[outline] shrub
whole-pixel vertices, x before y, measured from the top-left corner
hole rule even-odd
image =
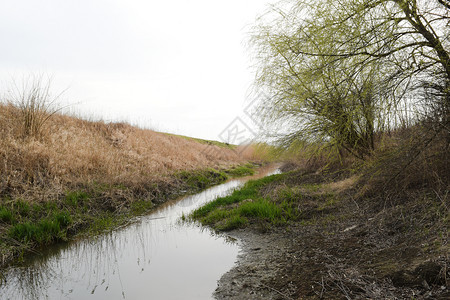
[[[11,104],[18,107],[20,111],[20,121],[22,129],[22,133],[23,137],[32,137],[39,138],[43,132],[44,126],[51,117],[53,115],[60,110],[54,106],[62,93],[56,96],[52,96],[50,90],[51,83],[50,79],[44,80],[43,76],[30,76],[28,79],[24,79],[21,85],[18,85],[15,81],[12,85],[12,88],[7,96],[7,101]]]

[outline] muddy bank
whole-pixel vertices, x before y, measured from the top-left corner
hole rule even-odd
[[[230,235],[240,241],[241,250],[238,257],[238,261],[233,269],[228,272],[221,277],[214,295],[218,299],[278,299],[282,295],[272,287],[273,283],[282,267],[281,265],[276,265],[286,253],[286,251],[289,241],[285,234],[278,232],[274,232],[262,234],[243,229],[231,232]]]
[[[270,186],[271,190],[286,186],[304,194],[298,202],[298,219],[285,226],[261,226],[261,220],[254,220],[246,227],[228,233],[241,242],[241,250],[236,265],[219,280],[214,296],[218,299],[450,299],[449,247],[448,242],[449,227],[447,206],[436,198],[415,196],[398,202],[391,200],[380,203],[369,198],[354,199],[356,191],[340,182],[339,189],[333,192],[333,201],[324,206],[320,195],[326,190],[331,193],[327,188],[337,182],[327,182],[316,176],[301,176],[297,172],[294,178],[290,175]]]
[[[344,255],[336,255],[334,247],[327,249],[332,240],[326,241],[311,234],[298,235],[300,228],[290,230],[278,230],[268,233],[261,233],[245,229],[232,232],[231,236],[241,241],[241,251],[238,257],[238,261],[232,269],[222,276],[214,295],[216,299],[398,299],[446,299],[450,297],[449,286],[442,280],[445,258],[423,259],[412,265],[408,264],[408,259],[401,262],[402,267],[391,273],[392,277],[387,276],[377,277],[374,271],[366,268],[361,260],[365,260],[370,264],[371,258],[362,253],[352,257],[359,249],[350,243],[347,247],[338,246],[341,252],[348,252]],[[402,255],[400,251],[392,256]],[[412,254],[404,253],[403,257]],[[378,263],[384,265],[387,261]]]

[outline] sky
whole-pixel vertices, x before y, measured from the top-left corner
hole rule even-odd
[[[68,110],[85,118],[100,119],[107,121],[124,121],[147,128],[213,140],[225,140],[224,132],[248,130],[257,132],[251,121],[243,118],[245,108],[249,103],[249,92],[254,76],[250,60],[251,53],[246,44],[249,32],[257,17],[268,8],[269,0],[115,0],[0,0],[0,79],[4,88],[11,80],[19,80],[31,74],[43,74],[52,78],[51,90],[56,94],[64,90],[62,101],[69,104]]]

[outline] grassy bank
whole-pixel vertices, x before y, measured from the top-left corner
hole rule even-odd
[[[152,210],[158,204],[185,194],[195,193],[209,187],[223,182],[232,177],[249,175],[253,174],[255,165],[246,164],[223,170],[208,169],[192,171],[183,171],[175,173],[171,176],[172,181],[166,181],[154,184],[143,194],[137,195],[135,191],[131,190],[125,186],[109,186],[98,184],[82,186],[76,189],[66,191],[56,199],[32,202],[21,199],[13,199],[6,197],[0,198],[0,252],[3,258],[2,266],[16,259],[20,260],[23,256],[31,251],[39,251],[39,248],[54,243],[71,239],[77,236],[88,235],[95,235],[114,228],[132,221],[133,217],[145,214]]]

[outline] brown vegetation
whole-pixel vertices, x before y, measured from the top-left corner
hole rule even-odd
[[[20,110],[12,105],[0,105],[0,170],[2,177],[0,185],[0,195],[29,194],[31,188],[51,188],[60,191],[71,186],[93,183],[113,185],[119,184],[134,187],[145,185],[152,181],[159,180],[177,171],[211,168],[224,168],[243,162],[243,158],[237,155],[235,151],[214,145],[203,144],[192,140],[138,128],[122,123],[91,122],[59,114],[49,119],[41,136],[21,138]],[[205,152],[206,147],[212,148]]]

